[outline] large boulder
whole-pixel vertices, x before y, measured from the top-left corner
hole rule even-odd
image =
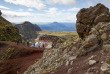
[[[89,30],[90,32],[91,28],[98,24],[100,22],[109,22],[110,20],[110,18],[109,9],[102,4],[98,3],[100,4],[97,4],[96,6],[88,8],[84,8],[79,11],[77,15],[77,19],[76,28],[79,35],[79,37],[83,39],[84,37],[89,35]]]

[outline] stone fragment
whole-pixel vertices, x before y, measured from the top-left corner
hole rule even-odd
[[[101,35],[101,38],[104,42],[107,38],[107,34],[105,33]]]
[[[96,62],[95,60],[89,60],[89,63],[87,63],[91,66],[97,63]]]
[[[71,61],[75,59],[76,59],[77,56],[71,56],[73,57],[69,57],[70,62]]]
[[[67,61],[65,65],[66,66],[70,65],[69,64],[69,61]]]
[[[72,71],[73,67],[68,69],[68,73],[66,74],[70,74]]]
[[[102,70],[100,71],[105,71],[109,70],[110,66],[109,64],[105,63],[103,63],[100,69]]]

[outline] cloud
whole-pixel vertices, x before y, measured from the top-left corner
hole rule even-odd
[[[81,8],[76,8],[74,7],[67,10],[68,11],[79,11],[80,9]]]
[[[44,9],[46,5],[45,6],[42,0],[5,0],[5,2],[14,3],[12,4],[27,6],[25,7],[30,7],[35,8],[39,10]]]
[[[97,3],[101,3],[105,5],[109,5],[110,7],[110,0],[95,0],[94,4],[96,2]]]
[[[33,9],[29,8],[28,11],[33,11]]]
[[[88,0],[88,4],[89,6],[93,6],[93,2],[89,0]]]
[[[18,11],[20,12],[16,11],[4,10],[0,10],[2,11],[2,15],[6,17],[9,17],[13,19],[12,17],[21,17],[32,16],[32,14],[28,12],[24,12]]]
[[[47,10],[44,11],[48,13],[48,14],[52,14],[56,13],[58,9],[54,7],[52,8],[50,8]]]
[[[10,8],[0,5],[0,8],[3,9],[10,9]]]
[[[24,10],[20,8],[20,9],[17,10],[20,11],[20,12]]]
[[[48,4],[63,4],[64,5],[75,4],[77,2],[74,0],[46,0]]]
[[[5,10],[1,10],[3,14],[2,16],[9,20],[9,21],[14,22],[21,22],[25,21],[36,22],[52,22],[56,21],[61,22],[76,22],[76,13],[71,12],[67,12],[56,9],[58,8],[52,7],[54,8],[50,8],[47,10],[45,10],[45,13],[39,13],[41,12],[37,13],[28,12],[20,11],[15,11]]]
[[[105,4],[110,5],[110,0],[100,0]]]

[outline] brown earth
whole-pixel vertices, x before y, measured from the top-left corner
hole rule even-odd
[[[12,53],[11,57],[5,60],[1,63],[0,64],[0,74],[23,74],[23,73],[30,65],[34,64],[37,60],[41,58],[43,54],[43,52],[45,48],[33,48],[21,45],[22,44],[17,45],[16,43],[4,41],[0,41],[0,52],[2,49],[2,51],[7,49],[11,47],[12,48],[14,48],[13,55]]]

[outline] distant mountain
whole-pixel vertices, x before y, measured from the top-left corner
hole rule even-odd
[[[1,16],[1,15],[2,14],[0,10],[0,41],[9,41],[16,42],[17,38],[18,39],[21,41],[22,39],[20,35],[19,36],[19,32],[18,30],[15,26],[11,25],[13,24],[11,23]]]
[[[52,22],[54,23],[42,24],[38,24],[41,29],[51,31],[75,31],[76,30],[75,23],[64,23]]]
[[[15,24],[15,25],[19,30],[20,34],[26,39],[33,39],[37,37],[38,36],[37,31],[41,31],[40,27],[38,25],[30,23],[31,22],[26,21],[18,24]]]

